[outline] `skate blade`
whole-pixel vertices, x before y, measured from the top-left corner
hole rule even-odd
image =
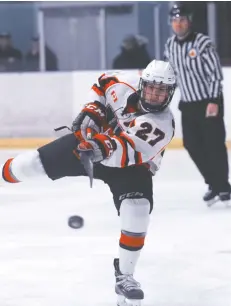
[[[207,202],[207,206],[210,207],[219,202],[219,203],[223,203],[226,207],[227,208],[231,208],[231,200],[225,200],[221,201],[219,197],[216,198],[212,200]]]
[[[141,306],[141,301],[143,300],[135,300],[127,299],[123,296],[121,295],[117,295],[117,306]]]
[[[231,208],[231,200],[225,200],[227,201],[222,201],[222,203],[224,203],[226,207],[227,208]]]
[[[208,207],[211,207],[212,206],[220,200],[218,196],[216,196],[216,197],[209,201],[206,202],[208,203],[206,203]]]

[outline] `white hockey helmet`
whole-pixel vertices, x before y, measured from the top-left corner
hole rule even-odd
[[[154,60],[149,63],[147,67],[143,70],[140,81],[139,85],[140,99],[140,105],[143,111],[148,112],[158,112],[164,110],[168,105],[171,101],[175,91],[176,86],[176,82],[174,70],[168,62]]]

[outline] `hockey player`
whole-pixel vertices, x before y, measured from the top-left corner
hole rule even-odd
[[[172,114],[168,107],[172,99],[175,89],[175,76],[172,68],[169,63],[154,60],[143,71],[140,78],[137,73],[116,72],[106,73],[100,76],[97,84],[93,85],[90,92],[89,101],[84,107],[73,123],[71,133],[31,152],[23,153],[12,159],[8,159],[2,167],[2,181],[13,183],[29,180],[39,176],[46,176],[53,180],[68,176],[86,176],[87,172],[81,162],[85,156],[94,164],[94,178],[103,180],[109,187],[112,193],[115,205],[121,220],[121,232],[119,242],[119,258],[114,259],[114,264],[116,281],[115,290],[118,296],[118,305],[129,305],[138,306],[145,296],[139,284],[134,278],[134,272],[142,248],[143,248],[149,222],[149,216],[153,208],[152,177],[159,168],[164,151],[174,135],[174,122]]]

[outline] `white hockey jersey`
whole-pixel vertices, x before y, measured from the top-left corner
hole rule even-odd
[[[130,106],[128,102],[133,96],[137,97],[136,93],[138,89],[140,78],[139,74],[121,71],[104,73],[98,80],[98,84],[93,85],[88,98],[89,102],[97,101],[103,104],[107,109],[109,125],[113,127],[114,131],[112,138],[116,141],[117,147],[115,151],[109,158],[102,161],[101,163],[107,166],[114,167],[124,167],[136,164],[141,164],[145,163],[149,164],[150,169],[153,173],[159,169],[161,160],[165,149],[173,137],[174,133],[174,121],[173,116],[169,108],[161,112],[142,114]],[[126,114],[123,113],[126,107]]]

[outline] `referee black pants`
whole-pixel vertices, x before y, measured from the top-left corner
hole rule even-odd
[[[229,171],[227,151],[225,144],[226,135],[223,117],[223,99],[221,99],[219,106],[219,114],[215,117],[206,117],[206,109],[209,101],[202,101],[187,103],[181,101],[179,107],[182,113],[182,120],[183,142],[184,146],[187,151],[202,175],[205,181],[211,189],[217,192],[230,191],[230,185],[228,181]]]

